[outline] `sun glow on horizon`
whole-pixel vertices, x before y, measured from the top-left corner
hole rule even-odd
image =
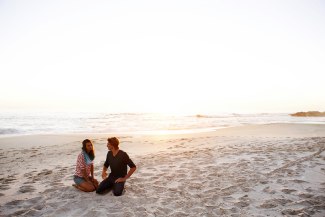
[[[246,112],[293,112],[303,110],[325,110],[324,62],[325,56],[325,11],[321,1],[311,4],[307,1],[290,2],[276,1],[251,1],[247,2],[235,1],[187,1],[182,0],[157,2],[143,0],[135,2],[129,1],[114,2],[100,1],[98,5],[85,1],[72,1],[68,3],[61,1],[26,2],[3,1],[0,9],[0,66],[2,83],[0,87],[0,109],[89,110],[93,111],[126,112],[188,113]]]

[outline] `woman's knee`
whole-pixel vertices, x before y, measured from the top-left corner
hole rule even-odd
[[[86,192],[91,192],[95,191],[95,187],[92,185],[88,183],[85,182],[80,185],[84,190]]]
[[[95,187],[93,186],[89,186],[91,187],[88,187],[87,191],[90,192],[91,192],[95,191]]]

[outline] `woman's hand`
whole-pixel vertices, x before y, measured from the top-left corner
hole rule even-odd
[[[94,185],[95,189],[97,189],[99,184],[97,180],[94,178],[93,177],[92,184]]]

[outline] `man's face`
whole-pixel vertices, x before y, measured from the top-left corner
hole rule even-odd
[[[112,151],[112,147],[113,149],[112,144],[111,146],[109,142],[107,142],[107,146],[110,151]]]

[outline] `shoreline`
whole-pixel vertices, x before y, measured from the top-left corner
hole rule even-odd
[[[66,143],[70,143],[76,141],[81,141],[86,138],[91,138],[95,139],[106,138],[111,136],[124,137],[141,137],[145,138],[158,137],[167,137],[176,138],[180,137],[205,136],[246,136],[261,137],[259,136],[268,137],[325,137],[325,124],[317,124],[277,123],[275,124],[267,124],[238,126],[234,127],[221,128],[213,131],[203,132],[181,133],[174,133],[168,134],[169,131],[163,131],[167,133],[158,134],[147,133],[74,133],[44,134],[23,135],[4,137],[0,137],[0,148],[8,148],[14,146],[18,148],[24,147],[24,144],[29,147],[43,145],[52,145]]]

